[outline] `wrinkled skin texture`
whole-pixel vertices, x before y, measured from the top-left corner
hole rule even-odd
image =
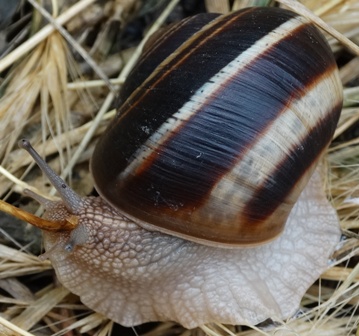
[[[328,266],[328,260],[340,238],[338,219],[334,210],[325,198],[317,172],[309,182],[292,211],[283,234],[277,239],[265,245],[250,248],[224,249],[205,246],[156,232],[147,231],[127,220],[99,198],[86,198],[86,212],[94,221],[84,219],[70,237],[65,233],[45,233],[46,250],[52,249],[48,255],[62,284],[80,297],[86,305],[125,326],[131,326],[150,321],[175,320],[189,329],[210,322],[219,322],[231,324],[256,324],[268,318],[281,319],[291,317],[298,308],[302,297],[308,288]],[[66,252],[64,246],[70,242],[75,245],[72,252]],[[112,219],[113,215],[121,216],[117,220]]]

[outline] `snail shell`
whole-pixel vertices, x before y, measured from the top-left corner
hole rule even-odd
[[[281,233],[291,210],[332,138],[342,108],[342,88],[334,58],[326,40],[313,24],[292,12],[276,8],[249,8],[224,16],[206,14],[185,20],[171,28],[149,47],[125,84],[121,96],[122,104],[115,119],[97,145],[91,164],[97,190],[107,201],[137,223],[150,230],[158,230],[201,243],[218,246],[254,245],[271,240]]]

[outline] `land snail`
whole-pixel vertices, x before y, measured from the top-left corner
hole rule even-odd
[[[332,138],[342,108],[342,89],[335,60],[325,39],[312,23],[292,12],[277,8],[247,8],[227,15],[202,14],[184,20],[170,27],[152,41],[129,76],[120,95],[121,104],[117,115],[97,144],[90,165],[100,197],[80,197],[49,169],[25,139],[21,143],[35,158],[60,193],[63,202],[40,200],[47,208],[46,219],[56,221],[75,217],[76,229],[44,232],[46,255],[52,262],[61,283],[80,297],[83,303],[123,325],[131,326],[150,321],[176,321],[189,329],[210,322],[253,325],[268,319],[284,319],[294,315],[306,290],[328,266],[328,261],[341,235],[336,213],[325,197],[320,173],[316,168]]]

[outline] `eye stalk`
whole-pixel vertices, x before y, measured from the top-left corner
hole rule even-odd
[[[78,195],[64,182],[62,178],[53,171],[34,149],[29,141],[25,139],[23,139],[18,142],[19,147],[25,149],[32,157],[43,172],[49,179],[52,185],[56,188],[60,195],[63,202],[55,202],[41,196],[30,190],[26,189],[24,190],[24,194],[39,202],[46,210],[51,212],[54,209],[59,209],[62,207],[63,211],[60,212],[64,215],[52,219],[52,220],[41,218],[0,200],[0,210],[22,220],[26,221],[34,226],[46,231],[58,232],[65,231],[73,231],[78,225],[79,218],[77,216],[83,204],[82,198]]]
[[[58,192],[66,208],[71,214],[75,215],[79,214],[80,210],[83,205],[83,201],[81,197],[77,193],[69,187],[63,179],[53,171],[50,167],[41,157],[32,146],[30,142],[26,139],[21,139],[18,143],[19,147],[25,149],[31,156],[42,171],[47,177]]]

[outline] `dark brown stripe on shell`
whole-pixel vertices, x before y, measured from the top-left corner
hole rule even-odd
[[[244,216],[248,225],[257,225],[268,219],[275,210],[280,206],[295,187],[298,182],[302,179],[308,169],[310,169],[319,158],[319,154],[327,147],[331,140],[339,118],[342,107],[342,102],[340,102],[329,111],[324,119],[318,122],[301,142],[300,146],[296,146],[289,151],[285,159],[281,162],[279,162],[273,175],[269,176],[263,185],[259,186],[257,192],[252,196],[252,201],[247,204],[243,212]]]

